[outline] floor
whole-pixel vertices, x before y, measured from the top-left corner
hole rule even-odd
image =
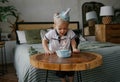
[[[17,79],[17,75],[16,77],[15,70],[13,64],[8,64],[8,69],[7,67],[8,72],[4,75],[1,75],[0,78],[0,82],[18,82]]]

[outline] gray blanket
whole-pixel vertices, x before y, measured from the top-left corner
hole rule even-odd
[[[97,42],[93,41],[94,42],[85,41],[87,42],[81,42],[78,47],[80,50],[84,52],[84,51],[95,52],[101,54],[103,57],[103,65],[94,69],[90,70],[82,71],[82,76],[83,82],[120,82],[120,77],[119,79],[120,73],[120,44],[104,43]]]

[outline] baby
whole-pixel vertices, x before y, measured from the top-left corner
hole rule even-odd
[[[80,52],[77,48],[76,42],[75,39],[76,36],[74,32],[68,28],[69,24],[69,19],[70,21],[69,14],[70,9],[67,10],[67,11],[60,13],[55,13],[54,16],[54,26],[53,24],[54,29],[49,31],[50,32],[46,33],[44,39],[42,40],[42,44],[45,51],[45,54],[48,55],[53,55],[51,54],[56,52],[56,50],[64,49],[68,49],[71,50],[71,46],[72,47],[72,51],[74,52],[78,52],[76,53]],[[74,76],[74,71],[56,71],[56,76],[57,74],[58,78],[59,76],[62,82],[66,82],[66,76],[68,76],[69,80],[69,82],[73,82]]]

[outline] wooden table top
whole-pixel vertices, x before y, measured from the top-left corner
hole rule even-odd
[[[81,52],[78,54],[72,53],[72,56],[67,58],[59,58],[56,54],[48,55],[47,56],[43,54],[37,54],[30,56],[30,62],[32,65],[33,66],[40,69],[52,70],[61,71],[78,71],[91,69],[95,68],[99,66],[101,66],[102,62],[102,56],[100,54],[88,52]]]

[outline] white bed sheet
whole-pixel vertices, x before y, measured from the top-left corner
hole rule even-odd
[[[16,71],[16,73],[19,79],[19,82],[24,82],[25,79],[22,78],[25,78],[26,72],[29,70],[30,66],[30,62],[29,55],[30,57],[29,49],[31,46],[37,50],[39,52],[43,53],[44,51],[42,45],[43,44],[19,44],[21,45],[17,45],[15,49],[15,53],[14,64]]]

